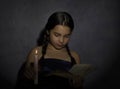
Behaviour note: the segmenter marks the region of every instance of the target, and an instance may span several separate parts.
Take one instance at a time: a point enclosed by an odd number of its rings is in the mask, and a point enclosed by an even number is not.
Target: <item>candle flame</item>
[[[38,50],[35,50],[35,54],[38,54]]]

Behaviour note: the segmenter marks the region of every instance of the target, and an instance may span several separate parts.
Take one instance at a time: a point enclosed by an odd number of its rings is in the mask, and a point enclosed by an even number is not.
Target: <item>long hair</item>
[[[61,25],[68,26],[70,28],[71,32],[73,31],[74,27],[74,23],[72,18],[71,15],[66,12],[63,11],[57,12],[54,13],[49,17],[47,22],[44,28],[41,32],[38,39],[37,40],[37,45],[40,46],[42,45],[42,52],[43,58],[46,52],[46,49],[49,42],[49,36],[48,32],[52,31],[50,30],[52,29],[57,25]],[[68,50],[68,45],[67,48]]]

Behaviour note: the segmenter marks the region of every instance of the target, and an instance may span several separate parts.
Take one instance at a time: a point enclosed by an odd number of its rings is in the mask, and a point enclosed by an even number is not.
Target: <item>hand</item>
[[[31,65],[27,66],[27,64],[24,71],[24,74],[26,78],[34,80],[36,73],[38,73],[39,70],[40,72],[40,67],[39,65],[37,69],[34,68],[34,64],[32,62]]]
[[[27,67],[25,68],[24,75],[26,78],[34,80],[34,74],[35,76],[34,67],[32,66]]]
[[[72,79],[70,81],[70,85],[75,88],[79,88],[82,89],[83,85],[83,78],[81,76],[77,75],[73,75]]]
[[[67,71],[57,70],[47,75],[48,76],[54,75],[59,76],[66,78],[68,78],[68,79],[72,77],[72,74],[69,72]]]

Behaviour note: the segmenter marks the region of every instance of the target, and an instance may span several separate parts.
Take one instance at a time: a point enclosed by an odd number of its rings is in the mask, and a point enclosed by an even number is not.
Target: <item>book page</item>
[[[68,71],[74,75],[81,75],[79,76],[84,77],[94,70],[94,67],[90,64],[76,64]]]
[[[54,75],[63,77],[68,78],[72,78],[74,74],[75,75],[78,75],[82,77],[84,77],[95,69],[94,68],[92,65],[88,64],[76,64],[68,71],[63,71],[57,70],[47,75],[48,76]]]

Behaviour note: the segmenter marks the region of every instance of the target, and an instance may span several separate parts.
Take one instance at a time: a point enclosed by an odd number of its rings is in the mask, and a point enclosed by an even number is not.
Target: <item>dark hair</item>
[[[60,11],[62,12],[56,12],[51,15],[48,19],[47,24],[46,23],[45,27],[41,32],[37,41],[37,45],[40,46],[42,45],[43,49],[42,47],[43,50],[42,51],[43,57],[46,52],[46,48],[48,44],[49,40],[49,36],[48,31],[49,33],[51,29],[52,29],[57,25],[61,25],[68,26],[70,28],[71,32],[73,31],[74,27],[74,23],[72,18],[71,15],[66,12],[62,11],[64,12]],[[69,52],[68,44],[66,47]]]
[[[41,32],[37,41],[37,45],[42,45],[46,44],[44,43],[47,39],[48,36],[47,31],[50,32],[51,28],[52,29],[57,25],[64,25],[70,27],[71,31],[74,29],[74,23],[72,18],[71,15],[66,12],[56,12],[54,13],[50,16],[46,25],[45,26],[45,27]]]

